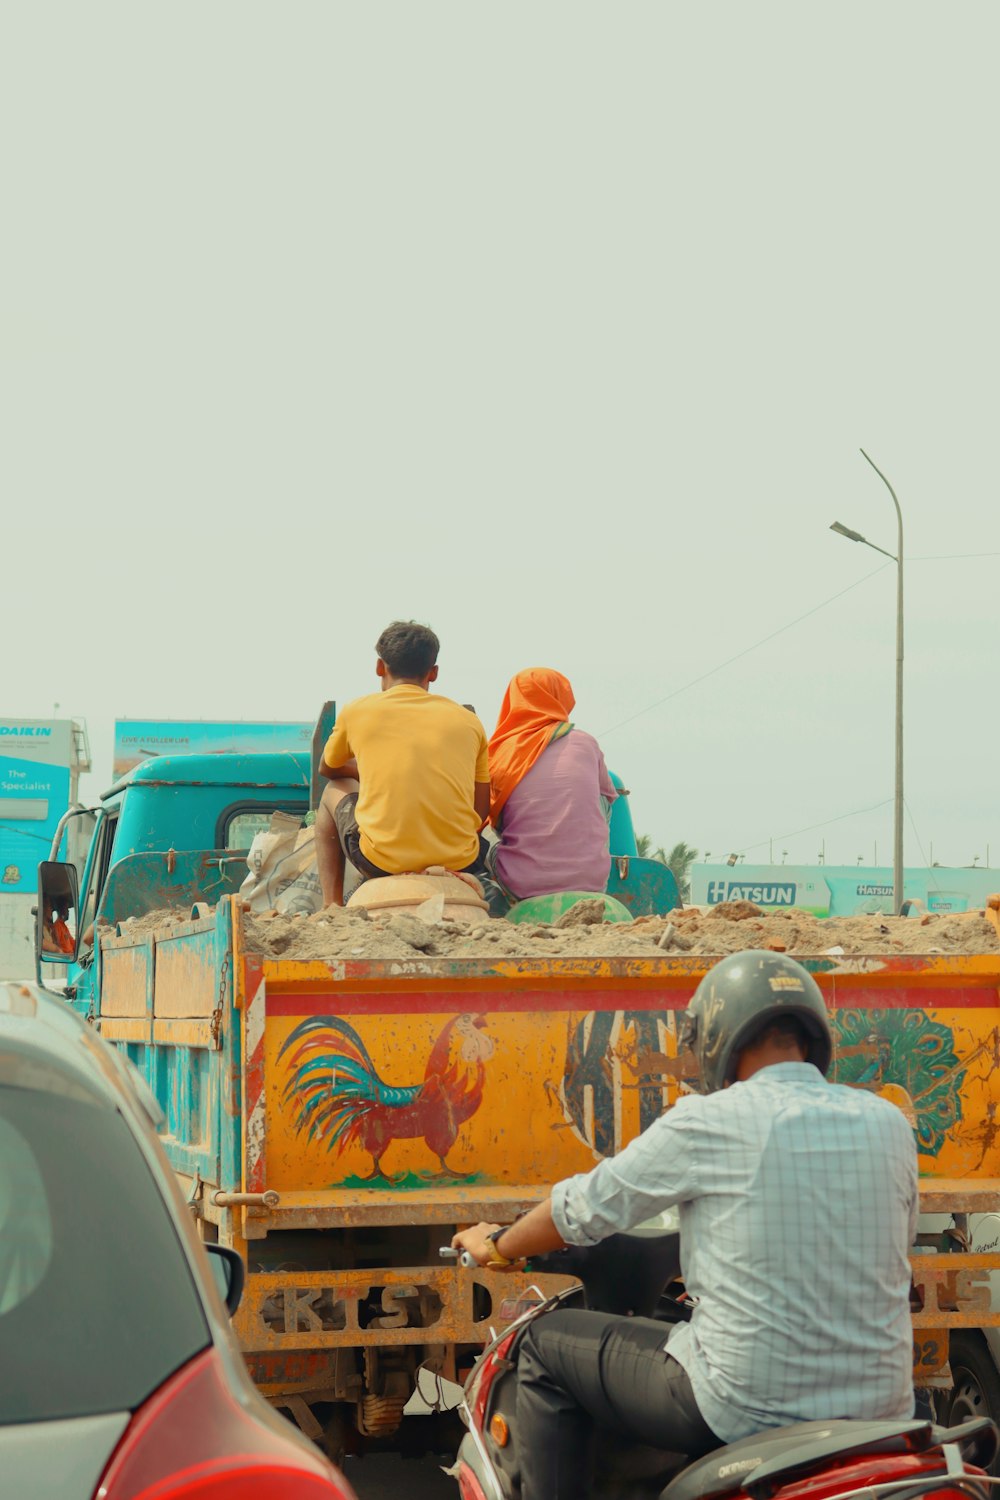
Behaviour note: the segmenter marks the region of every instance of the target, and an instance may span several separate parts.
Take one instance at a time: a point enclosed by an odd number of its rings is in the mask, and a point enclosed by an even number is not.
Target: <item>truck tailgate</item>
[[[677,1019],[711,961],[705,958],[559,959],[316,963],[246,957],[240,958],[238,1003],[245,1007],[245,1190],[277,1193],[278,1202],[246,1212],[249,1237],[277,1228],[472,1221],[509,1218],[543,1195],[549,1184],[619,1150],[692,1084],[690,1060],[677,1055]],[[806,959],[832,1010],[837,1047],[834,1077],[892,1098],[915,1123],[924,1173],[945,1177],[1000,1176],[1000,1143],[992,1124],[1000,1097],[1000,955]]]

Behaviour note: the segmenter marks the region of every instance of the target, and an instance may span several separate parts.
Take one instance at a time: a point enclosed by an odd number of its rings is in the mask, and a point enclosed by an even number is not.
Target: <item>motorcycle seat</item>
[[[686,1468],[663,1489],[660,1500],[715,1500],[743,1489],[759,1500],[764,1500],[795,1474],[827,1461],[863,1451],[884,1454],[923,1451],[942,1438],[929,1421],[867,1421],[839,1419],[798,1423],[780,1428],[771,1428],[713,1451]]]

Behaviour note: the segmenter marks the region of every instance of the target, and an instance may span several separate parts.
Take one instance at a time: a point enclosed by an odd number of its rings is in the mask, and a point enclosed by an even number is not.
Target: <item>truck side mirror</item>
[[[75,865],[69,862],[41,861],[38,867],[38,900],[36,909],[35,946],[36,958],[39,963],[69,964],[77,958],[80,940],[78,924],[79,914],[78,874]]]

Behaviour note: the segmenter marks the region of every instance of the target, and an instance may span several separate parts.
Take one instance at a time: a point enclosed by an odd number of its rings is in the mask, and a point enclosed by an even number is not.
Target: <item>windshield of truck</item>
[[[38,1066],[0,1055],[0,1424],[68,1418],[134,1409],[172,1373],[210,1341],[205,1315],[165,1201],[122,1115],[58,1072],[45,1072],[53,1087],[38,1087]],[[17,1087],[17,1078],[31,1067],[31,1087]]]
[[[222,820],[222,835],[219,847],[234,851],[249,850],[255,836],[269,829],[273,813],[277,811],[287,812],[302,817],[304,827],[314,822],[314,814],[307,812],[304,805],[288,802],[278,804],[234,807],[226,810]]]

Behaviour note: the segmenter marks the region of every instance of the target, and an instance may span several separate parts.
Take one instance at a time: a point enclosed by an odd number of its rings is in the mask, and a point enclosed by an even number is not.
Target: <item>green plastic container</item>
[[[633,918],[627,908],[619,901],[603,892],[570,891],[550,894],[524,900],[511,907],[506,914],[506,920],[515,923],[552,923],[582,900],[601,900],[604,904],[604,921],[611,923],[631,922]]]

